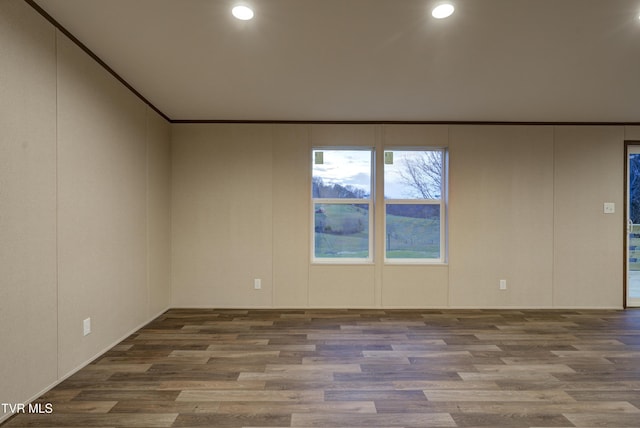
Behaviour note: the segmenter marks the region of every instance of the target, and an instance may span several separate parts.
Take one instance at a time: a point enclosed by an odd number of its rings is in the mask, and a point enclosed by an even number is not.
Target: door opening
[[[625,144],[626,172],[626,229],[625,240],[626,256],[625,307],[640,307],[640,142],[628,142]]]

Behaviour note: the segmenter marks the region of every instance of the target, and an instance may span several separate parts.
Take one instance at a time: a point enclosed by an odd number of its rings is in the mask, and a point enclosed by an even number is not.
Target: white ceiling
[[[615,122],[640,122],[640,0],[454,0],[456,14],[445,20],[435,20],[429,15],[435,0],[246,0],[255,10],[255,18],[247,23],[233,19],[230,10],[235,0],[35,0],[39,5],[171,120],[386,121]]]

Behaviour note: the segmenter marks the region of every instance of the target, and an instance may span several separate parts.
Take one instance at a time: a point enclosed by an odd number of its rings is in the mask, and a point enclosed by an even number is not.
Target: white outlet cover
[[[89,318],[83,320],[83,332],[84,336],[85,336],[91,333],[91,319]]]
[[[603,208],[604,213],[606,214],[610,214],[615,213],[615,203],[611,202],[605,202]]]

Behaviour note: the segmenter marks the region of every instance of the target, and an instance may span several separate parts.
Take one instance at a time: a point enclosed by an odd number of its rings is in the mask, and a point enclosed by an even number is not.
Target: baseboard
[[[623,310],[623,306],[550,306],[494,306],[496,307],[488,306],[479,307],[475,306],[451,306],[446,309],[461,310],[555,310],[560,311],[564,310],[568,311],[573,310]]]
[[[528,310],[624,310],[624,306],[394,306],[396,305],[388,306],[255,306],[251,307],[245,306],[223,306],[201,305],[190,305],[186,306],[174,306],[167,309],[185,309],[242,310],[444,310]]]

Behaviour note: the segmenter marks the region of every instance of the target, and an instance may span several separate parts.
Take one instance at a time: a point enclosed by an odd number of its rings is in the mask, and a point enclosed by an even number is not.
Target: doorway
[[[640,141],[638,142],[628,142],[625,144],[626,174],[626,233],[625,237],[626,256],[625,307],[640,307]]]

